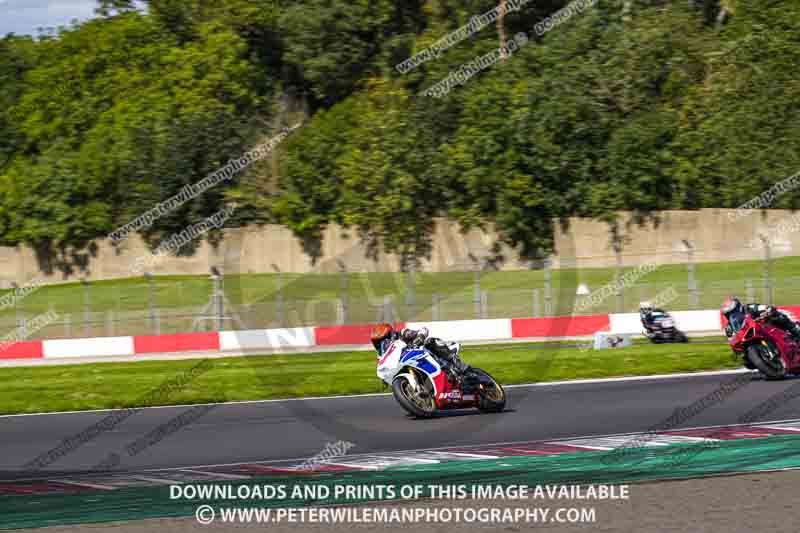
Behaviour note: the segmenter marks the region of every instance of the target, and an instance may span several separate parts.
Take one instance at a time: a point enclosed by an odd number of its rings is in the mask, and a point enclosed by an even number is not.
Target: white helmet
[[[652,304],[650,302],[646,301],[642,301],[641,303],[640,301],[640,312],[648,312],[646,313],[652,312],[653,308]]]

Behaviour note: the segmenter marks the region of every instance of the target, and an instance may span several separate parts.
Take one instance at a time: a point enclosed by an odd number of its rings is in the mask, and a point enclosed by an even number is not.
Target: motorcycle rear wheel
[[[430,418],[436,414],[437,408],[433,392],[427,375],[424,383],[418,382],[418,390],[415,390],[407,377],[402,375],[395,378],[392,383],[393,396],[403,409],[413,416],[420,418]]]
[[[772,380],[783,379],[786,375],[786,369],[779,354],[773,358],[770,349],[766,346],[759,344],[753,344],[747,348],[747,356],[753,364],[767,379]]]
[[[472,368],[471,371],[478,375],[481,382],[481,386],[478,392],[478,409],[483,412],[497,413],[504,410],[506,403],[506,395],[503,388],[491,375],[479,368]]]

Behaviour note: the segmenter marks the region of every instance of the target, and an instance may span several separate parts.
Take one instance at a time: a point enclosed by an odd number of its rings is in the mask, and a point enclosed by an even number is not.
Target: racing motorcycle
[[[677,329],[674,319],[669,313],[654,313],[652,322],[649,329],[644,329],[644,334],[654,343],[684,343],[688,342],[688,338],[685,333]]]
[[[444,368],[438,359],[425,347],[408,346],[402,339],[396,339],[377,360],[377,375],[384,383],[392,388],[393,396],[403,409],[413,416],[421,418],[429,418],[444,410],[476,408],[483,412],[502,412],[507,399],[503,387],[486,372],[477,368],[469,368],[463,375]],[[453,349],[460,352],[460,345],[454,344]]]
[[[735,333],[729,337],[729,343],[735,353],[741,356],[744,366],[750,369],[756,369],[768,379],[783,379],[787,374],[800,372],[800,346],[787,331],[769,323],[763,316],[754,318],[748,314],[743,313],[739,315],[732,315],[729,319],[729,324]]]

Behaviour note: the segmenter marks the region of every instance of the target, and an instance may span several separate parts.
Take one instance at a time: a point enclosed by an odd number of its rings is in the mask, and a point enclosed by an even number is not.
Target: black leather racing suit
[[[442,339],[434,337],[428,335],[427,329],[423,328],[416,330],[405,328],[400,333],[400,338],[406,342],[409,346],[421,346],[426,348],[436,357],[460,373],[466,372],[469,368],[460,358],[458,354],[459,349],[457,343],[447,343]]]
[[[640,311],[640,319],[643,326],[648,334],[653,334],[653,326],[656,321],[656,317],[660,318],[668,314],[664,310],[657,308],[655,308],[648,311]]]

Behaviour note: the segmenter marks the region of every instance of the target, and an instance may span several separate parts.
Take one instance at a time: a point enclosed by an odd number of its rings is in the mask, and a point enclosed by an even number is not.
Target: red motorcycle
[[[787,374],[800,372],[800,345],[784,330],[771,324],[763,317],[754,318],[747,314],[743,313],[739,316],[733,316],[729,318],[729,323],[735,333],[729,338],[729,342],[734,352],[741,355],[744,364],[747,368],[759,370],[767,379],[783,379]]]

